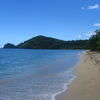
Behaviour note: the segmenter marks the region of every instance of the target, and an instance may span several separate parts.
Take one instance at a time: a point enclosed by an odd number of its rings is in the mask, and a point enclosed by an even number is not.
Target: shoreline
[[[61,98],[63,97],[63,94],[67,92],[71,83],[77,78],[76,73],[75,75],[76,71],[76,68],[79,64],[83,55],[85,55],[83,54],[87,52],[81,52],[83,53],[78,55],[80,55],[80,59],[79,60],[75,66],[74,70],[75,70],[72,74],[73,74],[73,78],[72,79],[71,78],[69,82],[64,84],[64,89],[61,91],[57,93],[54,94],[56,95],[53,95],[53,99],[52,100],[65,100]],[[60,96],[60,99],[59,98]]]
[[[63,90],[59,92],[54,94],[53,96],[52,94],[52,100],[61,100],[59,99],[55,98],[62,94],[66,92],[68,88],[69,84],[73,83],[71,82],[73,81],[75,81],[73,80],[77,77],[76,76],[72,76],[74,77],[69,81],[69,83],[64,84],[64,88],[63,86],[64,89]]]
[[[55,97],[56,100],[100,100],[100,79],[99,81],[100,75],[100,62],[99,64],[100,60],[100,53],[96,52],[88,52],[90,51],[87,52],[81,56],[83,57],[80,58],[80,60],[77,66],[76,65],[76,69],[75,76],[76,74],[76,79],[72,81],[70,85],[68,85],[68,89],[64,92],[60,94]]]

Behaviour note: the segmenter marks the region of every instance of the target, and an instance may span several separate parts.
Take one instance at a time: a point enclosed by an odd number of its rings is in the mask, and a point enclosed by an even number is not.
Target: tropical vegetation
[[[92,36],[91,37],[89,40],[89,49],[92,51],[100,51],[100,30],[96,30],[95,32],[96,34]]]

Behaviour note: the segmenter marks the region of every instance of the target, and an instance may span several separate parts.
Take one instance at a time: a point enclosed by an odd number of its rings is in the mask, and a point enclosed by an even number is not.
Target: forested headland
[[[39,35],[41,36],[37,36],[32,38],[17,45],[16,46],[12,44],[8,43],[4,45],[4,48],[13,48],[28,49],[87,49],[88,47],[88,40],[78,40],[66,41],[53,38],[44,36]]]
[[[100,31],[98,30],[94,32],[97,33],[89,38],[91,39],[85,40],[76,40],[66,41],[53,38],[40,35],[41,36],[37,36],[23,42],[17,45],[14,45],[10,43],[5,44],[4,47],[5,48],[12,48],[27,49],[85,49],[95,51],[100,51]]]

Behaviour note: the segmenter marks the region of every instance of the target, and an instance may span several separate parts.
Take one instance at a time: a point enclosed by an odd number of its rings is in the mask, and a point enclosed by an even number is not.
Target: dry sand
[[[60,95],[59,95],[55,98],[58,100],[100,100],[100,53],[96,52],[88,52],[86,53],[85,53],[82,57],[80,62],[77,68],[76,69],[76,74],[77,78],[73,81],[69,87],[69,89],[65,92]]]

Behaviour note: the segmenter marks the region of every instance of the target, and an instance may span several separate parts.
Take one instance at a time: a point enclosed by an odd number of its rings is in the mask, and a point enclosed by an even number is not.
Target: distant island
[[[40,35],[35,37],[34,37],[15,46],[14,44],[9,43],[5,44],[3,48],[19,48],[22,49],[20,48],[25,49],[87,49],[88,47],[88,40],[78,40],[66,41],[53,38]]]
[[[4,48],[16,48],[18,47],[13,44],[9,43],[8,43],[4,45]]]
[[[24,41],[24,42],[17,45],[16,45],[9,43],[5,44],[3,48],[12,48],[27,49],[88,49],[92,51],[100,51],[100,31],[98,30],[95,31],[96,34],[90,37],[90,39],[86,40],[76,40],[66,41],[53,38],[40,35],[32,38],[26,41]]]

